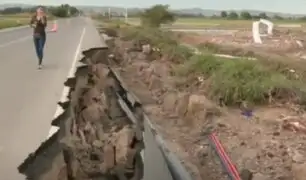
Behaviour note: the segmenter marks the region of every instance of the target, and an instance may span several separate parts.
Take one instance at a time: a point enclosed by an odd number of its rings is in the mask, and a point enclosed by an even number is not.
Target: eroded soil
[[[143,48],[143,52],[127,51],[127,49],[132,48],[132,43],[123,41],[117,38],[111,43],[116,46],[114,54],[122,59],[120,66],[117,68],[130,90],[135,93],[144,105],[146,112],[165,137],[171,150],[178,155],[196,179],[222,180],[227,178],[223,170],[217,157],[212,150],[208,140],[208,136],[211,132],[215,132],[235,165],[236,165],[239,171],[248,170],[252,172],[254,180],[266,180],[270,179],[289,180],[300,180],[304,179],[306,170],[305,157],[306,159],[306,119],[306,115],[300,107],[289,104],[275,104],[270,106],[260,107],[254,107],[254,115],[250,118],[245,118],[241,113],[240,109],[231,109],[222,107],[205,97],[205,81],[200,81],[196,74],[183,78],[174,76],[172,71],[176,64],[168,60],[166,55],[157,59],[153,59]]]

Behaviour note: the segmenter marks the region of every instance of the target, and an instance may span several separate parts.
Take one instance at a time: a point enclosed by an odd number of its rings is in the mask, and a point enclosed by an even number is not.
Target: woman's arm
[[[37,27],[36,26],[35,16],[32,16],[30,22],[30,27],[35,28],[33,27]]]
[[[44,26],[45,28],[47,25],[47,18],[48,17],[44,16],[41,18],[41,22]]]

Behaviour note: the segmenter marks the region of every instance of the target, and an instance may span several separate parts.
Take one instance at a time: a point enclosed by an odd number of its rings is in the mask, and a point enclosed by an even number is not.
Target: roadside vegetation
[[[178,38],[173,33],[161,30],[157,28],[162,24],[175,22],[175,15],[169,12],[167,6],[157,5],[145,11],[141,16],[141,26],[131,26],[118,21],[112,23],[112,27],[118,28],[126,40],[134,40],[136,44],[147,43],[158,49],[164,57],[167,56],[168,60],[176,64],[173,73],[178,76],[185,77],[193,77],[194,82],[200,79],[205,82],[205,89],[203,89],[207,96],[225,105],[232,106],[240,105],[243,101],[254,105],[267,104],[277,102],[291,101],[295,103],[303,104],[306,93],[306,87],[303,81],[304,73],[304,69],[281,60],[265,59],[259,56],[257,61],[241,58],[237,58],[231,59],[223,57],[217,57],[212,54],[223,50],[213,44],[202,44],[197,47],[201,54],[194,54],[192,49],[182,45],[177,40]],[[251,52],[247,52],[244,56],[255,55]],[[192,84],[189,78],[187,83]],[[238,49],[237,53],[244,51]]]
[[[301,145],[305,147],[305,97],[306,93],[305,78],[306,66],[304,60],[289,56],[282,55],[279,49],[283,50],[281,46],[276,46],[277,50],[273,52],[268,46],[263,46],[266,51],[245,46],[238,46],[233,43],[226,43],[222,40],[231,40],[240,37],[235,36],[231,39],[224,38],[219,41],[210,41],[209,36],[203,35],[184,37],[182,33],[171,32],[159,27],[168,23],[175,24],[179,19],[173,14],[168,11],[167,6],[156,5],[139,15],[141,24],[137,26],[117,20],[113,21],[103,21],[102,26],[109,24],[109,28],[100,30],[105,33],[117,38],[111,39],[107,43],[113,51],[115,60],[120,67],[119,73],[129,89],[137,95],[146,108],[146,113],[152,122],[157,125],[159,133],[165,137],[171,151],[179,156],[188,170],[197,179],[206,179],[223,180],[227,179],[212,151],[215,147],[209,145],[212,134],[216,134],[228,155],[237,169],[241,174],[241,179],[271,179],[304,179],[305,175],[297,174],[306,166],[296,159],[296,153],[291,154],[286,151],[297,152],[304,160],[305,150],[300,149]],[[299,51],[304,49],[293,45],[292,49]],[[147,102],[152,96],[157,103]],[[224,53],[228,55],[236,55],[236,57],[224,56],[218,56]],[[282,148],[274,148],[281,144]],[[279,34],[275,33],[277,39]]]
[[[6,8],[0,11],[0,29],[12,27],[16,27],[24,25],[26,25],[29,23],[29,19],[35,11],[36,7],[29,8],[11,7],[10,8]],[[51,20],[57,18],[62,18],[74,16],[79,14],[79,10],[76,8],[67,4],[62,4],[64,5],[48,7],[44,7],[47,13],[48,19]]]

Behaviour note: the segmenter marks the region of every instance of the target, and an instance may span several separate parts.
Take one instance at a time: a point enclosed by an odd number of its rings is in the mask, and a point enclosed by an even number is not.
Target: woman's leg
[[[45,36],[40,36],[38,39],[38,51],[39,65],[43,64],[42,63],[43,57],[43,53],[45,42],[45,38],[46,40]]]
[[[40,65],[41,65],[43,58],[44,52],[44,48],[46,40],[46,36],[41,36],[39,41],[39,45],[40,57]]]
[[[37,37],[33,37],[35,51],[38,58],[39,60],[40,54],[39,42],[39,38]]]

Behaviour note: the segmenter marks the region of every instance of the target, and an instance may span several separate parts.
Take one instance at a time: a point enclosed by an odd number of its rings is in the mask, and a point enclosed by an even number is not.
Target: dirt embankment
[[[91,180],[96,179],[119,180],[141,180],[143,173],[143,166],[140,152],[143,148],[141,127],[133,124],[118,104],[117,93],[123,93],[110,75],[107,65],[109,52],[107,48],[95,48],[83,52],[84,56],[81,60],[85,65],[77,69],[74,78],[69,78],[64,85],[70,87],[69,97],[69,101],[58,103],[63,107],[64,111],[59,117],[52,121],[52,125],[60,127],[59,131],[45,142],[34,152],[30,155],[19,168],[20,173],[25,174],[27,179],[36,180]]]
[[[174,75],[174,70],[180,64],[174,61],[172,55],[153,52],[154,47],[146,42],[123,40],[126,38],[117,38],[108,43],[114,47],[115,59],[120,59],[120,65],[117,69],[130,90],[135,93],[142,102],[146,112],[166,138],[171,150],[179,156],[196,179],[222,180],[227,178],[219,162],[210,145],[208,137],[210,133],[215,132],[234,163],[240,172],[250,172],[245,179],[262,180],[274,179],[285,180],[302,180],[305,176],[306,140],[304,119],[306,114],[299,107],[284,103],[270,106],[256,107],[252,118],[246,118],[241,113],[241,109],[233,108],[228,108],[217,102],[208,99],[206,95],[207,83],[201,78],[201,74],[196,74],[192,76],[182,77]]]

